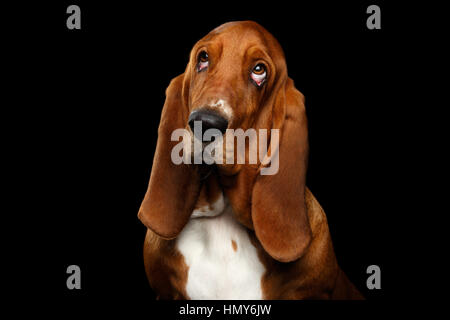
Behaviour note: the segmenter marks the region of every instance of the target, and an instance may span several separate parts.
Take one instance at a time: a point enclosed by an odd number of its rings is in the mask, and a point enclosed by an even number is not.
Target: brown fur
[[[148,228],[144,249],[144,261],[150,283],[162,298],[186,298],[185,286],[188,270],[183,258],[175,247],[175,238],[187,222],[194,208],[198,208],[214,202],[222,191],[229,200],[238,221],[248,228],[249,235],[267,271],[261,280],[264,296],[268,299],[336,299],[361,298],[360,294],[348,280],[337,264],[324,212],[305,184],[308,150],[307,122],[303,95],[294,87],[294,83],[287,75],[287,69],[283,52],[275,38],[257,23],[245,21],[229,23],[216,28],[193,47],[185,73],[172,81],[166,93],[167,97],[161,118],[158,141],[149,187],[139,212],[139,218]],[[204,167],[192,165],[173,165],[170,159],[171,148],[178,142],[170,142],[170,133],[177,128],[187,128],[188,115],[194,110],[207,107],[218,97],[228,100],[233,112],[228,129],[280,129],[280,143],[277,150],[269,150],[269,154],[279,153],[279,170],[277,174],[266,176],[260,174],[261,164],[231,164],[216,165],[217,169],[204,179]],[[249,83],[248,75],[253,65],[263,60],[267,67],[267,81],[260,89]],[[207,50],[210,60],[207,72],[196,72],[197,57],[202,50]],[[255,148],[254,144],[249,143],[249,148]],[[248,149],[245,156],[248,160]]]
[[[235,252],[237,251],[237,245],[234,239],[233,241],[232,239],[231,243],[232,247]]]
[[[185,263],[184,258],[175,247],[175,241],[166,241],[148,229],[144,243],[144,260],[145,270],[151,286],[157,293],[157,299],[188,299],[185,288],[188,274],[188,268]]]

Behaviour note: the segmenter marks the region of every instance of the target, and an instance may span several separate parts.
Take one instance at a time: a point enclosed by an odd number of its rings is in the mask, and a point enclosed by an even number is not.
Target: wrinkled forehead
[[[226,49],[231,51],[244,53],[249,49],[263,51],[274,58],[278,56],[283,57],[283,54],[280,46],[277,40],[267,31],[261,26],[254,22],[248,21],[242,22],[231,22],[222,25],[213,30],[198,42],[194,47],[195,48],[213,46],[219,47],[219,49],[224,50]]]
[[[270,35],[264,28],[257,24],[252,22],[229,22],[231,23],[226,23],[216,28],[202,39],[211,40],[215,38],[219,38],[226,39],[229,41],[237,43],[243,42],[243,40],[249,40],[262,43],[260,44],[266,43],[266,40]]]

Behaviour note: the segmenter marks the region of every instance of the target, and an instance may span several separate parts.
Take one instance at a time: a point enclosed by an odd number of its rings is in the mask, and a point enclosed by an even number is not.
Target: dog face
[[[218,178],[225,194],[229,200],[238,221],[254,231],[265,250],[274,258],[283,262],[295,260],[301,256],[311,240],[311,233],[305,207],[305,182],[308,150],[307,125],[302,94],[295,89],[292,80],[288,78],[283,51],[274,37],[258,24],[246,21],[225,24],[215,29],[194,46],[185,73],[171,81],[166,93],[166,100],[161,117],[158,140],[149,186],[139,212],[140,219],[149,228],[162,237],[170,239],[177,236],[189,219],[201,197],[201,190],[208,187],[202,179],[200,167],[192,164],[174,164],[170,159],[171,149],[177,144],[170,139],[172,132],[179,128],[186,128],[192,132],[196,120],[203,124],[202,130],[216,129],[223,134],[228,129],[279,130],[280,144],[266,145],[267,155],[279,157],[279,171],[274,175],[260,175],[265,164],[260,161],[253,165],[244,164],[220,165]],[[249,142],[246,159],[250,150],[260,146],[260,140]]]
[[[188,104],[191,115],[200,114],[206,111],[224,119],[217,122],[220,131],[227,128],[235,129],[240,128],[244,130],[252,127],[268,93],[272,93],[277,76],[286,72],[286,68],[282,51],[278,44],[270,34],[256,24],[248,23],[229,23],[221,26],[196,43],[191,52],[190,59],[187,69],[190,87]],[[201,120],[201,115],[196,117]]]
[[[215,129],[223,134],[228,129],[241,130],[246,133],[248,129],[265,129],[268,134],[265,138],[270,138],[272,108],[276,95],[287,76],[286,66],[283,52],[277,41],[267,31],[257,24],[252,22],[231,22],[218,27],[194,45],[190,55],[190,60],[185,72],[184,86],[186,94],[186,102],[190,114],[186,128],[191,130],[192,141],[195,137],[202,142],[203,148],[208,142],[202,139],[205,131],[209,129]],[[222,173],[235,174],[241,170],[238,158],[245,159],[247,164],[255,164],[254,160],[249,162],[249,148],[252,155],[257,153],[260,136],[256,135],[255,140],[249,142],[246,150],[233,149],[234,137],[224,136],[223,160],[219,166]],[[193,135],[195,121],[202,123],[202,130]],[[232,166],[227,159],[230,155],[232,159]],[[232,144],[231,148],[226,149],[227,144]]]

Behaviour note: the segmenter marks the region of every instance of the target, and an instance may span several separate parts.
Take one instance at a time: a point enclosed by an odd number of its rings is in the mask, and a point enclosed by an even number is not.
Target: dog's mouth
[[[231,175],[236,174],[241,166],[245,161],[245,154],[246,147],[244,142],[243,148],[235,147],[235,138],[239,140],[234,129],[229,128],[230,123],[227,117],[216,111],[205,107],[192,111],[189,117],[187,127],[190,138],[187,142],[189,151],[190,164],[205,167],[200,169],[202,177],[207,177],[210,173],[211,168],[217,167],[221,173],[225,175]],[[245,142],[245,132],[241,130],[242,134]]]
[[[191,156],[192,164],[198,165],[213,166],[219,164],[223,162],[222,140],[222,136],[217,136],[210,140],[200,140],[194,135],[192,135],[191,149],[192,151]]]
[[[190,147],[192,164],[198,165],[203,164],[209,166],[224,163],[224,135],[226,128],[222,131],[216,128],[210,126],[212,124],[207,122],[206,128],[203,121],[194,120],[189,122],[189,128],[191,139],[191,143]]]
[[[198,174],[200,179],[202,181],[207,179],[213,172],[217,171],[217,168],[215,164],[210,165],[206,164],[198,164],[197,166],[196,164]]]

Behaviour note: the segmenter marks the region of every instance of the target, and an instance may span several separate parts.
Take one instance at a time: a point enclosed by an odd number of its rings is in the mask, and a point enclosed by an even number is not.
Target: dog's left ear
[[[277,150],[269,149],[273,161],[275,153],[278,152],[279,160],[279,171],[273,175],[264,175],[258,174],[252,192],[252,218],[255,232],[265,251],[278,261],[285,262],[293,261],[301,257],[309,245],[312,236],[305,201],[305,183],[307,167],[308,145],[307,122],[303,95],[295,88],[292,80],[288,78],[285,83],[278,91],[272,110],[272,129],[279,129],[280,140]]]

